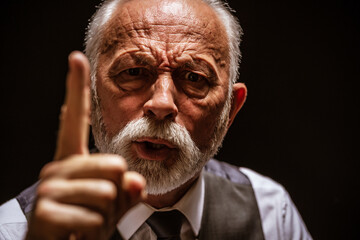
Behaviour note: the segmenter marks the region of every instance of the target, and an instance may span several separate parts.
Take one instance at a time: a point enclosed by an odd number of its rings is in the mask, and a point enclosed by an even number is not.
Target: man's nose
[[[170,76],[159,76],[153,86],[153,90],[152,94],[150,98],[144,105],[144,115],[155,118],[159,120],[163,120],[167,119],[170,120],[174,120],[178,113],[178,109],[174,99],[174,95],[176,90],[174,83]]]

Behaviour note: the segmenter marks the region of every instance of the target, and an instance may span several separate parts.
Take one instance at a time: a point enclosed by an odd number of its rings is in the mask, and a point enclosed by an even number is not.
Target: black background
[[[251,168],[276,180],[284,185],[291,195],[314,239],[360,239],[358,227],[359,204],[357,197],[359,182],[357,178],[359,154],[358,144],[359,126],[359,72],[360,2],[356,0],[302,1],[233,0],[229,3],[236,11],[245,33],[241,47],[243,54],[240,81],[246,82],[249,92],[247,102],[237,117],[217,158],[239,165]],[[64,95],[64,81],[67,69],[67,56],[73,49],[83,50],[84,29],[100,0],[28,1],[1,1],[0,27],[1,127],[1,203],[12,197],[36,180],[41,167],[52,158],[54,152],[59,111]]]

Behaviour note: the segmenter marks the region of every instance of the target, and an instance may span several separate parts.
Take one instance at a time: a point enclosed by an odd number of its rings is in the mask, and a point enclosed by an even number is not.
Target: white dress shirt
[[[204,201],[204,194],[205,188],[204,184],[203,173],[201,173],[199,177],[193,185],[179,201],[173,206],[160,209],[156,209],[145,203],[140,203],[128,211],[121,219],[117,227],[121,235],[125,240],[150,239],[156,240],[157,238],[155,234],[145,222],[155,211],[163,211],[178,210],[185,216],[186,220],[183,222],[181,230],[181,239],[187,240],[190,239],[195,239],[200,230]]]

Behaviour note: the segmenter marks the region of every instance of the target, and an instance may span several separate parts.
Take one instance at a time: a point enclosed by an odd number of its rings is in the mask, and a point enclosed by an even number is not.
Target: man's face
[[[106,144],[114,144],[114,140],[120,142],[119,133],[129,122],[146,118],[146,128],[157,128],[162,130],[156,131],[146,131],[146,135],[141,135],[141,129],[124,147],[127,151],[119,150],[121,154],[127,157],[157,164],[170,171],[175,166],[180,169],[183,164],[175,164],[179,161],[181,148],[177,142],[186,139],[186,133],[191,138],[182,143],[187,147],[192,144],[195,152],[190,158],[200,158],[198,153],[208,153],[202,158],[207,158],[216,151],[226,131],[229,106],[224,110],[225,103],[229,104],[228,97],[229,86],[228,77],[228,46],[225,30],[215,14],[208,6],[200,1],[182,1],[134,0],[123,3],[115,13],[113,18],[107,23],[98,61],[96,87],[99,100],[99,109],[102,127],[95,124],[94,129],[96,141],[100,143],[100,137],[96,132],[105,131]],[[192,172],[191,176],[199,172],[206,159],[194,159],[198,166],[190,166],[185,172]],[[133,125],[139,130],[143,125]],[[175,141],[176,136],[183,136]],[[169,124],[178,126],[172,128]],[[181,130],[187,132],[182,135]]]

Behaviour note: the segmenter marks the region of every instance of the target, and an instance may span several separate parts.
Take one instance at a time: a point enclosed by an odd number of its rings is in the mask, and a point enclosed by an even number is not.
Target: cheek
[[[100,78],[98,78],[97,88],[98,94],[100,101],[101,110],[103,119],[107,132],[109,136],[113,136],[116,134],[129,122],[140,117],[142,112],[142,98],[137,96],[130,96],[122,92],[113,84],[109,82],[104,81]]]
[[[193,139],[201,151],[205,149],[209,146],[210,141],[213,136],[216,125],[218,118],[222,112],[226,98],[226,92],[219,91],[215,94],[213,94],[202,100],[188,100],[181,104],[182,107],[179,116],[180,119],[182,119],[184,125],[190,133]]]

